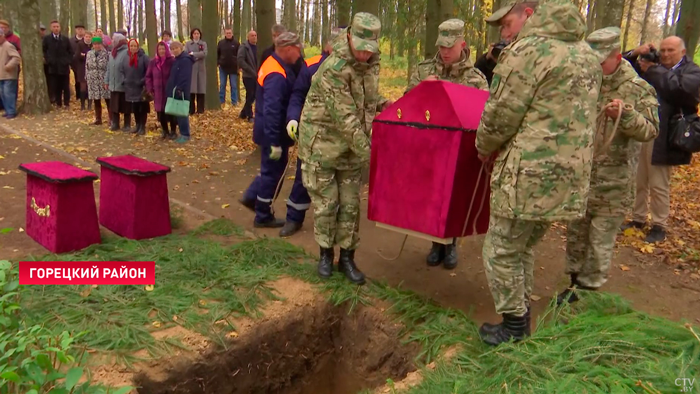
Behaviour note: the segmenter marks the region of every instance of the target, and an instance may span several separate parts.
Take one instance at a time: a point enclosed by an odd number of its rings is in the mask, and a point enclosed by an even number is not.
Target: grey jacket
[[[257,59],[247,39],[239,48],[237,56],[238,65],[242,70],[244,78],[257,78]]]
[[[191,40],[185,44],[185,52],[190,53],[191,52],[195,62],[192,69],[191,94],[206,94],[206,72],[205,59],[208,51],[206,42],[201,40],[197,43]]]
[[[143,101],[143,93],[145,85],[145,77],[149,62],[149,58],[142,49],[139,48],[136,68],[129,65],[130,60],[128,56],[119,64],[119,72],[124,81],[125,100],[129,102],[139,102]]]
[[[105,80],[109,87],[110,92],[124,92],[124,75],[118,71],[121,64],[128,60],[127,46],[123,44],[117,51],[117,55],[115,59],[110,53],[109,61],[105,75]]]

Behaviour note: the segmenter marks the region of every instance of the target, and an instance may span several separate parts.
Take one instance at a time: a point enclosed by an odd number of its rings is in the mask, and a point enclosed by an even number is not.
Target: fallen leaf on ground
[[[542,298],[541,297],[533,294],[533,295],[530,296],[530,299],[533,301],[538,301]]]
[[[152,323],[153,327],[158,328],[159,328],[161,327],[161,323],[159,321],[155,321]]]
[[[145,290],[149,292],[154,290],[154,285],[146,285],[145,288]]]
[[[92,291],[92,287],[89,287],[80,292],[80,296],[84,298],[89,296],[90,295]]]
[[[624,265],[620,265],[620,269],[623,271],[630,271],[630,268],[628,266]]]
[[[14,189],[14,187],[8,186],[3,186],[3,189]]]
[[[455,273],[450,273],[449,275],[452,277],[456,277],[458,275]]]
[[[228,338],[236,338],[240,335],[236,332],[229,332],[227,335]]]
[[[21,233],[25,231],[24,229],[20,227],[18,231]]]
[[[224,209],[229,207],[231,205],[229,204],[223,204],[221,207]]]
[[[650,244],[644,244],[640,249],[641,252],[648,254],[650,254],[654,252],[654,246],[653,246]]]

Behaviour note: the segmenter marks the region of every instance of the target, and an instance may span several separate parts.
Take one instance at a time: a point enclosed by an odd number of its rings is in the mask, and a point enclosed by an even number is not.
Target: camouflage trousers
[[[302,162],[302,175],[303,183],[309,193],[313,204],[314,214],[314,233],[316,242],[323,248],[333,248],[337,243],[342,249],[354,250],[358,247],[359,239],[361,168],[346,170],[323,168]]]
[[[543,237],[550,226],[549,222],[512,219],[491,215],[489,226],[483,245],[483,258],[488,284],[494,300],[496,312],[500,314],[508,313],[517,316],[523,316],[526,312],[534,282],[533,274],[535,257],[532,249]]]
[[[623,216],[598,216],[587,213],[585,218],[570,222],[567,227],[566,258],[566,274],[577,274],[577,281],[583,286],[594,288],[600,288],[607,280],[616,237],[624,218]]]

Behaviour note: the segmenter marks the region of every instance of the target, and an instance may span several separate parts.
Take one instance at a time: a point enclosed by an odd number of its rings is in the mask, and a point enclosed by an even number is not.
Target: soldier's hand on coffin
[[[392,100],[388,100],[383,106],[381,110],[383,111],[390,106],[394,104],[394,101]]]
[[[490,160],[490,156],[486,156],[481,154],[478,154],[478,158],[483,162],[481,163],[488,163]]]
[[[281,147],[273,146],[271,148],[270,159],[275,161],[280,159],[282,154],[282,149]]]
[[[286,126],[286,130],[289,136],[293,141],[297,141],[298,121],[294,120],[290,120]]]
[[[611,118],[613,119],[617,119],[619,112],[619,108],[624,108],[624,103],[622,100],[618,99],[613,99],[610,104],[611,105],[606,108],[606,115]]]
[[[436,81],[440,79],[436,76],[434,75],[430,75],[424,79],[427,81]]]

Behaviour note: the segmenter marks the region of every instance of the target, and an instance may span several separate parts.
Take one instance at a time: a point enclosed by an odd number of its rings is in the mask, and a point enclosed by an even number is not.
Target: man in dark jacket
[[[278,228],[284,226],[285,221],[275,218],[272,208],[272,203],[281,186],[288,161],[288,148],[294,144],[285,131],[286,120],[289,101],[296,78],[292,67],[300,57],[301,45],[300,38],[294,33],[286,32],[277,37],[275,53],[267,59],[260,69],[258,79],[258,102],[255,109],[254,142],[262,147],[260,173],[246,191],[240,201],[243,206],[255,211],[254,227],[263,228]]]
[[[246,99],[245,104],[239,116],[242,119],[246,119],[252,122],[253,116],[252,106],[256,98],[255,96],[257,87],[257,72],[258,68],[257,57],[257,33],[252,30],[248,33],[246,42],[239,47],[237,58],[238,65],[242,71],[242,78],[246,93]]]
[[[70,100],[70,90],[69,83],[70,65],[73,59],[73,50],[69,39],[61,34],[61,28],[59,22],[54,20],[50,24],[51,33],[45,36],[42,42],[44,61],[48,66],[49,82],[49,90],[53,92],[56,106],[60,108],[63,106],[68,109]]]
[[[306,60],[304,66],[298,75],[293,88],[287,111],[287,125],[286,129],[289,137],[296,141],[298,124],[307,94],[310,88],[312,78],[323,61],[329,56],[332,51],[331,41],[339,34],[341,29],[333,29],[321,55],[315,56]],[[301,160],[297,157],[297,165],[294,183],[289,197],[287,201],[287,214],[285,226],[280,230],[280,237],[288,237],[293,235],[301,229],[305,218],[305,212],[309,209],[311,200],[307,190],[303,185],[301,171]]]
[[[490,17],[486,18],[486,22],[490,25],[495,27],[499,27],[500,31],[501,39],[507,43],[514,41],[527,20],[534,12],[538,5],[538,1],[516,0],[511,0],[503,7],[494,12]],[[489,84],[491,83],[494,68],[496,67],[498,56],[493,53],[494,44],[491,44],[487,52],[478,57],[473,66],[484,74]]]
[[[680,114],[688,115],[697,113],[700,100],[700,67],[686,57],[685,43],[680,37],[672,36],[663,40],[660,47],[660,64],[655,64],[637,56],[650,52],[649,45],[644,45],[626,54],[626,59],[639,68],[640,76],[655,88],[659,101],[659,134],[656,139],[643,145],[638,166],[636,192],[633,220],[623,225],[623,230],[632,227],[641,229],[645,226],[649,207],[646,200],[651,199],[650,209],[652,218],[651,228],[645,239],[646,242],[660,242],[666,238],[666,228],[670,207],[670,179],[673,166],[686,165],[691,163],[691,154],[674,148],[668,143]]]
[[[238,65],[237,56],[240,45],[238,41],[233,36],[232,28],[226,28],[224,32],[226,37],[220,41],[217,46],[217,63],[219,67],[219,73],[220,85],[219,96],[221,105],[225,103],[225,99],[227,80],[230,82],[231,92],[231,104],[235,106],[238,102]]]
[[[76,95],[76,99],[81,99],[81,110],[84,110],[85,100],[82,96],[81,98],[80,77],[81,72],[84,79],[85,69],[86,54],[81,53],[80,48],[79,50],[80,43],[84,41],[85,31],[85,26],[81,24],[77,24],[74,26],[75,36],[70,39],[70,42],[73,54],[73,58],[71,64],[71,68],[73,72],[75,82],[74,87]]]

